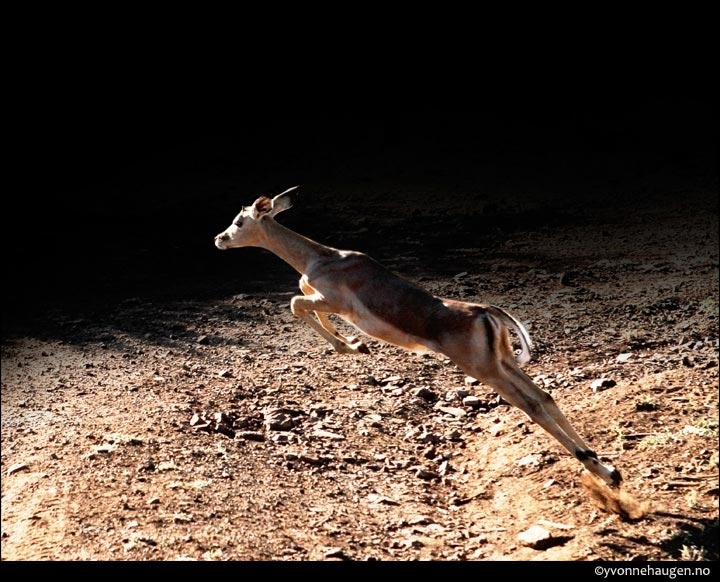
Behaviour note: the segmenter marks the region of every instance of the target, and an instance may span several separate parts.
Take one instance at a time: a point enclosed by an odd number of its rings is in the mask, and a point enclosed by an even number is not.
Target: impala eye
[[[236,227],[241,228],[243,224],[243,220],[242,219],[238,219],[233,222],[233,223]]]

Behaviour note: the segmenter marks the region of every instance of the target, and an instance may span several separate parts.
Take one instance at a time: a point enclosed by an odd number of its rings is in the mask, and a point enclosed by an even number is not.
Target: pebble
[[[420,467],[415,471],[415,476],[424,480],[429,480],[440,479],[440,475],[437,472]]]
[[[475,396],[465,396],[462,401],[464,405],[474,409],[479,408],[482,404],[481,400]]]
[[[252,431],[242,431],[237,433],[236,437],[237,436],[245,440],[257,441],[260,442],[265,441],[265,436],[262,432]]]
[[[324,555],[326,559],[336,559],[345,560],[349,559],[347,555],[344,552],[342,548],[338,547],[332,547],[326,549]]]
[[[552,545],[552,535],[550,531],[543,527],[538,525],[533,525],[533,526],[517,535],[517,539],[525,546],[538,550],[542,550],[546,549]]]
[[[530,466],[535,467],[540,466],[540,462],[536,456],[531,454],[523,457],[515,462],[519,466]]]
[[[430,389],[426,387],[421,387],[414,391],[413,395],[415,396],[431,402],[438,400],[438,396],[435,392]]]
[[[435,408],[440,411],[453,416],[461,418],[467,415],[466,411],[460,408],[444,406],[440,405],[436,405]]]
[[[503,433],[505,426],[501,423],[497,423],[499,424],[493,424],[488,430],[489,433],[493,436],[498,436]]]
[[[23,470],[29,469],[29,465],[25,463],[17,463],[8,468],[7,473],[8,476]]]
[[[292,416],[290,414],[280,411],[273,411],[265,414],[265,424],[270,430],[287,431],[295,427],[296,423]]]
[[[345,436],[343,435],[320,429],[316,429],[312,434],[314,437],[321,438],[326,438],[334,440],[345,440]]]
[[[617,384],[614,380],[606,378],[601,378],[593,381],[591,385],[592,392],[598,392],[615,386]]]

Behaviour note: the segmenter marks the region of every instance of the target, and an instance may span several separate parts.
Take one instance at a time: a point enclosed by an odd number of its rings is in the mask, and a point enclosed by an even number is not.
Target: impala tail
[[[519,365],[523,365],[530,361],[532,357],[531,351],[533,347],[532,341],[527,330],[523,324],[503,309],[495,306],[489,306],[487,311],[499,319],[509,328],[515,332],[519,339],[521,344],[521,352],[516,354],[516,359]]]

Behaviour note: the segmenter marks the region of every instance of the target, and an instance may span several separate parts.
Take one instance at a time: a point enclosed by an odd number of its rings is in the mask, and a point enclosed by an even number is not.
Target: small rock
[[[223,370],[218,373],[218,375],[219,377],[228,378],[232,377],[233,375],[231,371],[229,370]]]
[[[462,434],[459,430],[455,429],[454,429],[449,433],[448,438],[450,441],[457,442],[463,440],[462,438]]]
[[[414,391],[414,396],[421,398],[427,401],[433,402],[438,400],[438,395],[433,391],[426,387],[421,387]]]
[[[426,431],[422,431],[416,435],[417,440],[423,443],[436,444],[443,441],[442,437],[436,434]]]
[[[260,442],[265,441],[265,436],[262,432],[252,431],[242,431],[235,435],[245,440],[257,441]]]
[[[157,497],[153,497],[149,499],[148,498],[147,505],[155,505],[160,504],[160,499]]]
[[[448,402],[452,402],[460,399],[463,397],[460,397],[457,390],[450,390],[445,393],[444,397],[444,401]],[[469,394],[469,392],[466,394],[465,395]]]
[[[615,363],[625,363],[632,357],[632,353],[622,353],[617,356],[615,361],[617,362]]]
[[[137,471],[140,472],[152,472],[156,470],[156,466],[154,462],[151,460],[149,460],[144,463],[143,464],[138,466]]]
[[[428,525],[435,522],[427,516],[421,515],[416,515],[406,521],[407,525],[418,526]]]
[[[303,462],[310,465],[317,466],[324,464],[321,458],[305,454],[300,454],[298,458]]]
[[[190,426],[191,426],[197,429],[206,429],[210,427],[210,422],[202,417],[198,413],[194,413],[190,421]]]
[[[390,385],[394,386],[398,385],[402,385],[404,382],[402,377],[397,375],[395,376],[391,376],[382,380],[382,384],[386,385]]]
[[[453,416],[457,418],[461,418],[467,415],[466,411],[460,408],[444,406],[440,405],[436,405],[435,408],[440,411]]]
[[[528,455],[516,461],[517,466],[527,466],[536,467],[540,466],[540,462],[536,456],[532,455]]]
[[[294,437],[294,434],[289,432],[280,432],[273,435],[270,439],[275,443],[282,444],[286,444],[292,441]]]
[[[424,480],[431,480],[440,479],[440,475],[437,472],[420,467],[415,471],[415,476]]]
[[[338,547],[333,547],[325,549],[324,555],[326,559],[338,559],[345,560],[349,559],[347,555],[344,552],[342,548]]]
[[[552,535],[550,531],[543,527],[538,525],[534,525],[518,535],[517,538],[523,545],[539,550],[546,549],[552,545]]]
[[[373,493],[369,493],[367,497],[368,502],[372,503],[389,505],[392,506],[399,506],[400,504],[399,502],[393,499]]]
[[[197,343],[205,345],[209,343],[209,337],[206,335],[202,335],[197,338]]]
[[[472,386],[480,384],[479,383],[479,381],[475,378],[470,376],[466,376],[464,379],[464,384],[468,386]]]
[[[478,398],[474,396],[469,395],[469,396],[464,397],[462,401],[464,405],[474,409],[478,408],[482,405],[482,401]]]
[[[29,469],[29,465],[25,463],[17,463],[8,468],[7,473],[6,473],[8,476],[21,471],[24,470]]]
[[[497,423],[499,424],[493,424],[488,430],[489,433],[493,436],[498,436],[503,433],[505,426],[501,423]]]
[[[270,430],[287,431],[295,427],[296,423],[294,419],[291,415],[281,411],[274,411],[266,414],[265,423]]]
[[[592,392],[598,392],[615,386],[617,384],[614,380],[606,378],[601,378],[593,381],[591,385]]]
[[[233,420],[230,416],[222,412],[218,412],[213,415],[214,423],[213,429],[217,432],[225,435],[230,438],[234,438],[236,433],[233,427]]]
[[[345,436],[321,429],[317,429],[311,434],[315,437],[320,438],[326,438],[336,440],[345,440]]]

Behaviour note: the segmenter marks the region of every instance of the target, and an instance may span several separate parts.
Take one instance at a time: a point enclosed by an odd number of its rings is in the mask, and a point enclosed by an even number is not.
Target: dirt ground
[[[439,355],[415,355],[369,339],[370,355],[339,355],[289,312],[298,276],[279,259],[255,248],[222,253],[227,279],[211,293],[178,293],[166,299],[139,294],[95,300],[81,309],[58,306],[4,328],[2,348],[2,560],[718,560],[718,238],[717,183],[672,182],[659,171],[648,188],[646,179],[603,185],[579,198],[571,187],[539,198],[521,190],[470,190],[460,183],[451,191],[397,181],[318,189],[278,220],[333,246],[367,251],[387,266],[438,295],[496,304],[526,323],[536,347],[526,372],[548,391],[589,444],[624,475],[624,490],[651,506],[646,518],[628,522],[595,506],[580,480],[582,467],[547,434]],[[202,238],[212,253],[212,236],[227,226],[240,205],[252,202],[251,193],[236,204],[218,204],[215,229]],[[537,549],[517,537],[533,526],[542,526],[551,536]]]

